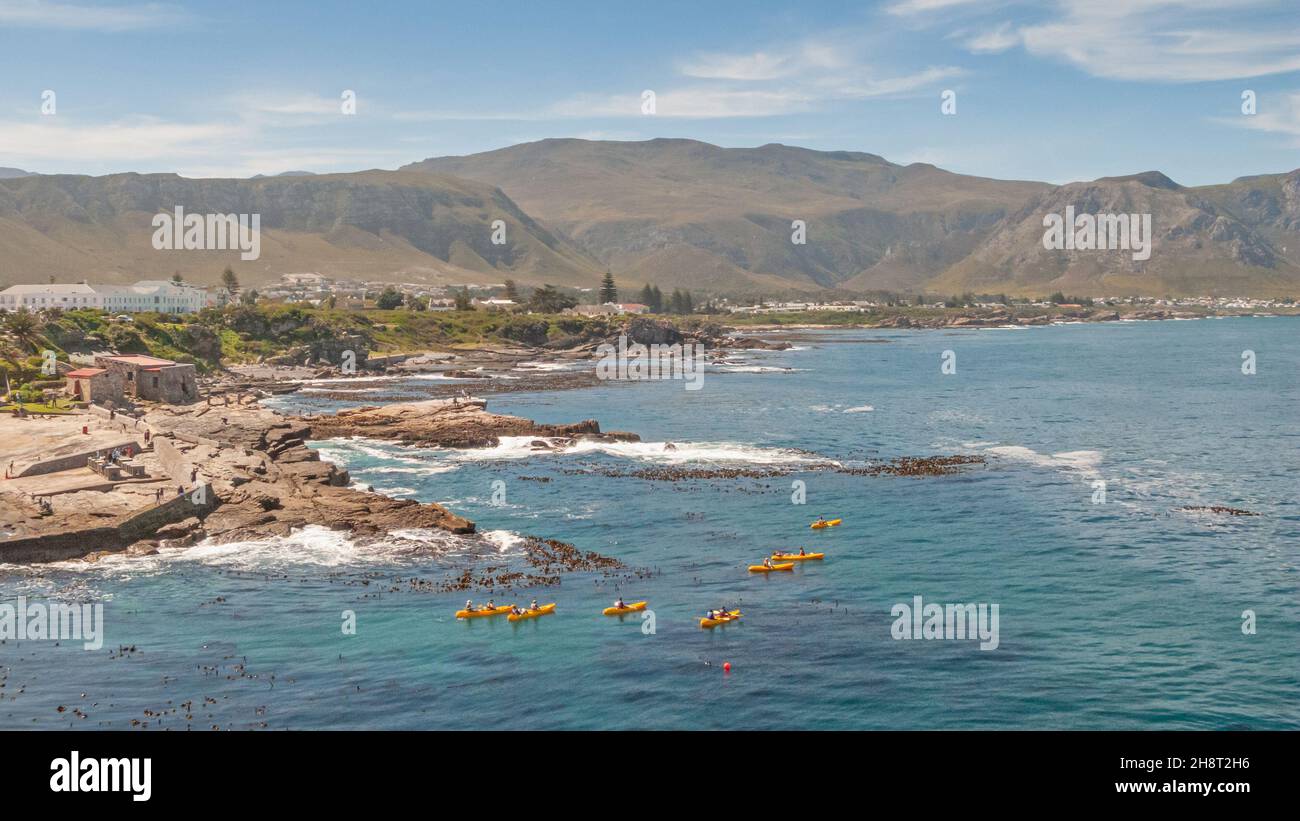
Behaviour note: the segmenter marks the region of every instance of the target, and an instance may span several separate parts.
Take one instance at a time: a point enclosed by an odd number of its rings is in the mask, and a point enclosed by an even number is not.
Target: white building
[[[0,310],[12,311],[24,308],[33,311],[54,308],[69,310],[84,308],[97,309],[112,313],[131,313],[152,312],[176,314],[193,313],[216,303],[216,298],[205,289],[193,285],[163,280],[144,280],[129,286],[77,284],[14,285],[0,292]]]

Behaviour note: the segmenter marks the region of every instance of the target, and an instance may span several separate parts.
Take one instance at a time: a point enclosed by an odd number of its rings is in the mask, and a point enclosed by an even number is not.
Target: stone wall
[[[152,538],[159,528],[193,517],[204,518],[218,506],[219,502],[210,485],[203,485],[198,495],[192,489],[182,496],[175,497],[159,505],[152,505],[121,517],[112,525],[93,527],[37,536],[20,537],[0,540],[0,562],[33,563],[62,561],[79,558],[98,551],[122,551],[139,540]],[[193,501],[196,494],[201,503]]]
[[[17,477],[27,477],[47,474],[86,466],[90,457],[100,452],[109,453],[115,448],[122,448],[131,447],[133,453],[139,453],[142,449],[139,443],[132,439],[124,439],[116,443],[78,453],[38,462],[31,465],[19,473]]]
[[[189,486],[191,473],[194,468],[194,463],[184,454],[179,451],[168,437],[155,437],[153,441],[155,452],[163,468],[171,479],[181,485]]]

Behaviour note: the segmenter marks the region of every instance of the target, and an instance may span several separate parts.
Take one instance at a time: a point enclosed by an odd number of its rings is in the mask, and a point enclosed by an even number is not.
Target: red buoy
[[[730,672],[731,666],[729,662],[724,662],[723,668],[725,673],[726,672]]]

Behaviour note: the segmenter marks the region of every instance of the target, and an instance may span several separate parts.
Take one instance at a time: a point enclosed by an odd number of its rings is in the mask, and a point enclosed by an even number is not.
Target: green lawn
[[[64,403],[49,404],[26,402],[21,405],[28,413],[49,414],[66,414],[71,412],[71,405]],[[12,403],[4,405],[0,405],[0,413],[11,413],[16,409],[17,404]]]

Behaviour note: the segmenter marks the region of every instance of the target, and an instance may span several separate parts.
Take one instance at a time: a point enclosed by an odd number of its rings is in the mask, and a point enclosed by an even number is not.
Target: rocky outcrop
[[[380,407],[370,406],[340,411],[334,415],[305,418],[313,438],[358,436],[398,441],[424,447],[468,448],[494,446],[505,436],[570,437],[581,435],[602,435],[595,419],[564,425],[541,424],[519,417],[488,413],[485,400],[473,399],[461,401],[453,399],[389,405]]]
[[[681,332],[670,322],[637,316],[633,318],[628,324],[625,330],[629,343],[648,345],[654,344],[669,345],[682,343],[683,337]]]

